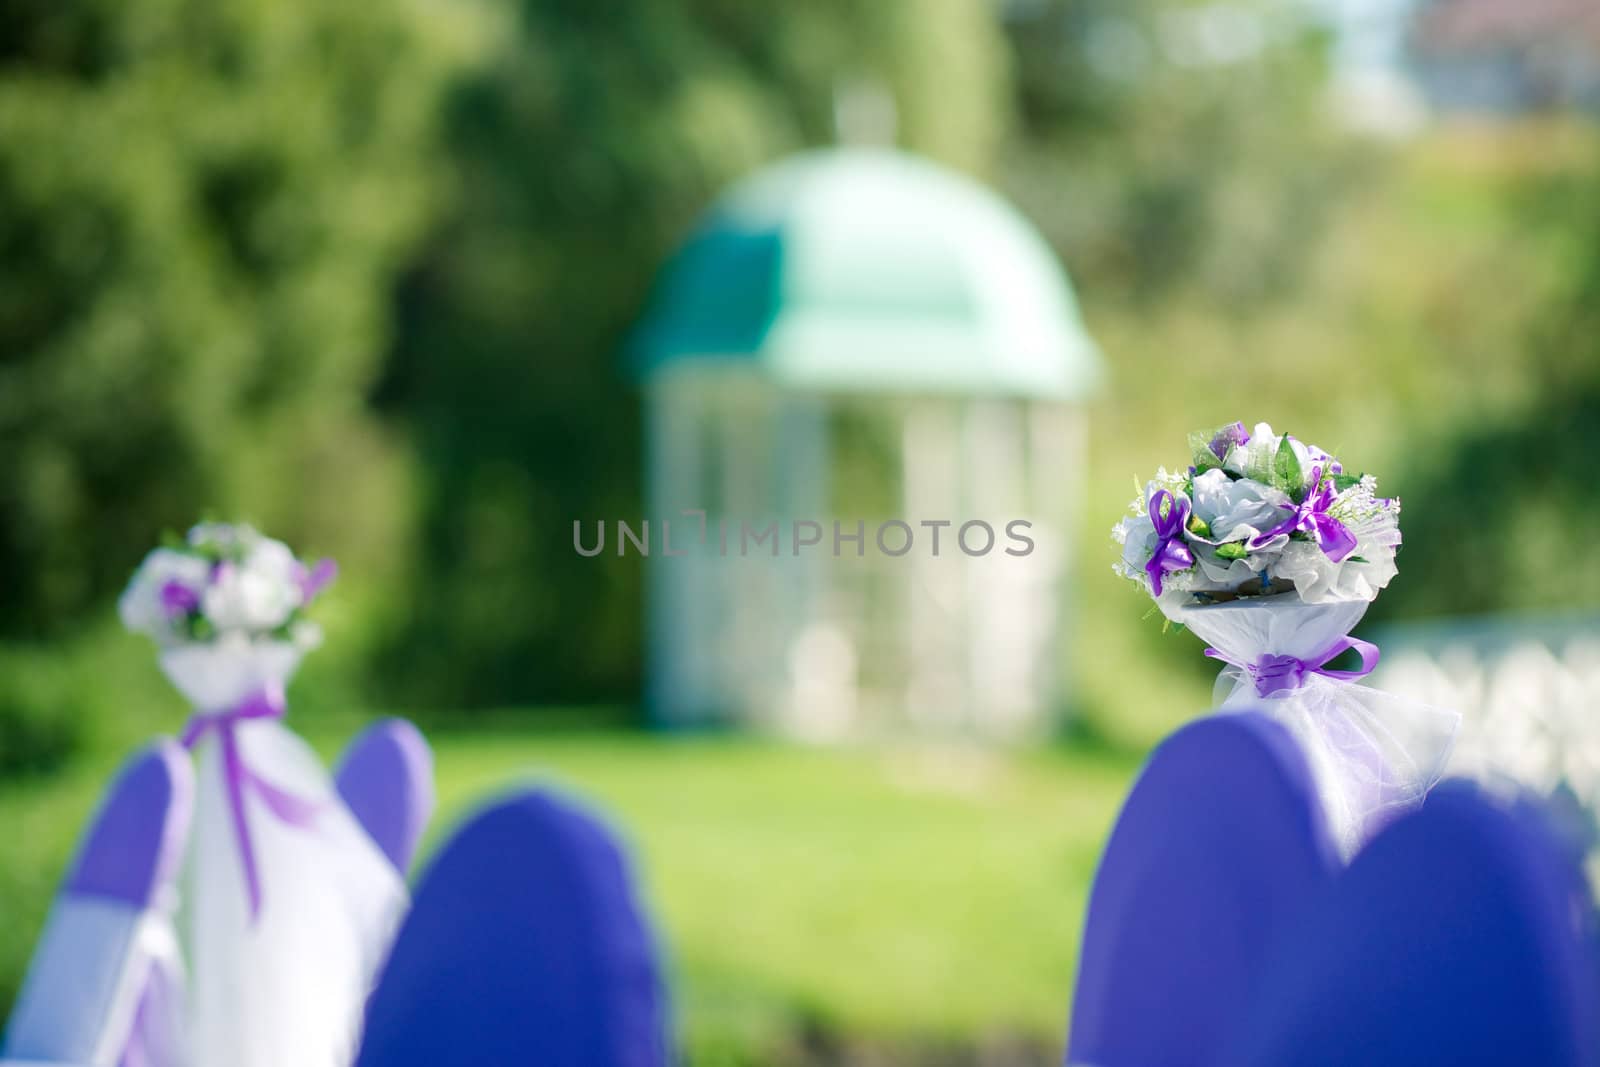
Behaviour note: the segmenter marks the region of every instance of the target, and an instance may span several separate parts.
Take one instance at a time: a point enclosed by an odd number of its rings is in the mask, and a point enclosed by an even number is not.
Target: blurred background
[[[1600,449],[1600,15],[1589,0],[828,0],[377,0],[346,6],[300,0],[14,0],[0,19],[0,818],[16,839],[0,866],[0,1016],[8,1004],[66,857],[111,765],[142,738],[179,729],[185,710],[112,606],[136,563],[161,534],[207,516],[244,519],[343,569],[320,615],[329,636],[293,688],[291,722],[331,753],[365,716],[413,716],[436,740],[444,814],[519,774],[548,773],[602,799],[630,830],[673,960],[690,1064],[1025,1064],[1058,1062],[1084,896],[1105,831],[1145,750],[1172,726],[1208,707],[1212,666],[1111,571],[1109,528],[1156,465],[1184,462],[1188,430],[1259,419],[1337,452],[1405,501],[1402,569],[1365,624],[1396,656],[1388,680],[1498,723],[1500,746],[1553,788],[1594,776],[1583,718],[1600,683],[1600,495],[1586,460]],[[674,299],[662,272],[730,187],[797,152],[894,145],[1009,203],[1066,269],[1091,343],[1060,454],[1042,453],[1029,507],[1055,515],[1040,660],[1062,668],[1021,710],[1027,740],[901,722],[822,747],[793,743],[850,686],[816,687],[784,731],[737,707],[711,731],[650,728],[650,558],[574,553],[571,525],[661,514],[647,475],[657,458],[636,351],[646,312]],[[882,426],[913,383],[854,400],[834,423],[827,515],[881,517],[901,490]],[[804,676],[840,663],[837,635],[810,633],[780,668]]]

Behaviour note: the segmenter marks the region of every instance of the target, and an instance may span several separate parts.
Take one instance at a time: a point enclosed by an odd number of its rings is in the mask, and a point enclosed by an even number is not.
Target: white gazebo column
[[[828,399],[810,392],[794,392],[780,398],[774,421],[773,503],[780,520],[782,547],[775,573],[779,578],[774,594],[762,608],[778,627],[778,648],[769,668],[778,674],[782,688],[770,707],[786,733],[819,739],[839,736],[855,726],[857,654],[850,637],[831,614],[834,567],[830,500],[832,484]],[[796,550],[796,523],[805,524],[800,533],[818,542]]]
[[[1074,619],[1066,613],[1066,595],[1070,580],[1071,544],[1079,529],[1081,485],[1088,463],[1086,418],[1079,408],[1055,401],[1037,401],[1029,404],[1027,474],[1030,517],[1034,523],[1034,551],[1028,559],[1035,576],[1037,660],[1034,676],[1035,699],[1045,714],[1059,706],[1071,682]]]
[[[960,403],[942,398],[917,398],[907,405],[903,435],[903,521],[909,524],[917,541],[903,557],[881,559],[885,572],[894,575],[905,602],[904,632],[907,650],[907,676],[904,699],[906,715],[912,725],[947,732],[958,727],[969,698],[963,643],[966,633],[966,591],[959,563],[950,557],[961,555],[953,537],[963,509]],[[953,524],[939,529],[940,555],[932,554],[933,530],[919,524],[925,521],[947,521]],[[903,530],[888,533],[889,547],[897,550]]]
[[[761,611],[767,594],[764,562],[740,557],[744,520],[760,526],[770,510],[767,487],[771,474],[765,462],[767,448],[752,436],[763,432],[763,414],[771,399],[763,383],[746,380],[741,374],[714,387],[720,418],[705,430],[717,461],[709,472],[708,539],[712,546],[701,593],[721,605],[718,614],[710,622],[715,668],[733,710],[742,720],[760,712],[766,674],[761,664],[777,652],[772,636],[772,620]]]
[[[973,527],[965,541],[976,552],[989,542],[986,555],[960,558],[966,579],[968,610],[967,652],[971,724],[975,733],[1005,738],[1025,735],[1040,711],[1032,675],[1037,666],[1041,633],[1037,604],[1040,570],[1038,558],[1008,556],[1007,522],[1026,517],[1026,426],[1022,402],[1006,399],[984,399],[968,404],[964,438],[968,505],[965,520],[986,522],[993,538],[980,527]]]
[[[648,703],[652,719],[660,726],[700,726],[719,713],[721,700],[702,616],[718,606],[708,602],[704,570],[709,560],[695,554],[665,558],[660,523],[674,520],[673,550],[689,546],[689,518],[680,514],[683,509],[705,507],[703,467],[707,460],[701,441],[701,421],[707,414],[691,375],[665,373],[646,390],[647,482],[647,515],[651,525],[651,556],[647,564],[649,637],[648,656]],[[608,553],[618,548],[608,542]],[[607,516],[608,524],[620,517]]]

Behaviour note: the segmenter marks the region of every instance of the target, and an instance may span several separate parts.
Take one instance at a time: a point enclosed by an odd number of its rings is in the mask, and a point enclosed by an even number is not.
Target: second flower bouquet
[[[1237,422],[1218,430],[1190,435],[1192,463],[1176,473],[1160,469],[1112,532],[1123,553],[1115,571],[1140,585],[1169,619],[1191,630],[1209,644],[1205,654],[1224,663],[1215,698],[1221,709],[1260,708],[1280,721],[1299,741],[1319,786],[1341,852],[1349,856],[1389,815],[1416,805],[1444,771],[1460,716],[1354,684],[1377,666],[1378,647],[1349,635],[1370,603],[1397,573],[1395,558],[1401,544],[1399,500],[1379,496],[1374,476],[1350,472],[1337,457],[1262,423],[1250,429]]]

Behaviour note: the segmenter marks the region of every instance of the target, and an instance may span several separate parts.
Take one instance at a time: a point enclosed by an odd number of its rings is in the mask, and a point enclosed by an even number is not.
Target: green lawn
[[[615,819],[636,851],[647,901],[664,930],[683,1037],[695,1067],[901,1055],[906,1060],[976,1048],[1023,1050],[1011,1063],[1058,1060],[1087,885],[1106,832],[1135,767],[1132,759],[1058,750],[1009,755],[961,749],[811,750],[729,738],[668,739],[628,733],[575,734],[508,731],[435,733],[441,808],[429,847],[478,800],[523,781],[554,781],[589,798]],[[48,781],[0,786],[0,819],[16,843],[0,871],[0,995],[8,1002],[56,880],[110,763],[90,761]],[[319,747],[337,751],[331,735]]]

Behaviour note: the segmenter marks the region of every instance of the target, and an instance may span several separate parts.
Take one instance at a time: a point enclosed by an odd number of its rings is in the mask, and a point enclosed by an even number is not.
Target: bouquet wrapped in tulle
[[[316,753],[283,724],[286,686],[306,652],[320,643],[321,632],[306,610],[335,572],[331,560],[306,566],[283,544],[242,525],[201,524],[183,540],[149,553],[118,604],[124,624],[157,640],[162,670],[195,709],[182,738],[198,759],[196,809],[185,869],[183,947],[189,970],[188,1062],[198,1065],[342,1067],[353,1055],[366,998],[407,900],[402,878],[346,808]]]
[[[1178,472],[1158,471],[1112,531],[1123,552],[1114,569],[1147,591],[1167,618],[1192,630],[1210,645],[1205,654],[1225,663],[1216,694],[1220,709],[1259,708],[1281,721],[1301,743],[1318,782],[1340,849],[1348,856],[1391,814],[1417,804],[1443,772],[1459,720],[1457,713],[1406,701],[1354,683],[1377,665],[1378,648],[1348,635],[1371,602],[1397,573],[1395,557],[1401,543],[1399,500],[1379,497],[1374,476],[1349,472],[1336,457],[1261,423],[1251,430],[1236,422],[1216,431],[1191,435],[1192,464]]]

